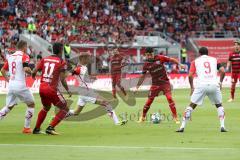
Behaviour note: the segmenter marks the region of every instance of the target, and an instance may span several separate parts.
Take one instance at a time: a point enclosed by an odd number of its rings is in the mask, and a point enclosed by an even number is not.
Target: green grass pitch
[[[130,107],[120,100],[120,103],[116,110],[117,114],[127,112],[132,118],[126,126],[114,126],[112,120],[106,115],[100,117],[96,119],[84,122],[80,122],[64,121],[55,129],[62,134],[58,136],[40,135],[25,135],[21,134],[24,121],[25,107],[23,104],[18,105],[4,120],[0,121],[0,160],[40,160],[44,159],[59,160],[145,160],[149,159],[168,160],[228,160],[240,160],[240,100],[238,91],[236,94],[236,101],[231,103],[226,102],[229,96],[229,89],[223,89],[223,98],[226,115],[226,128],[230,131],[227,133],[219,133],[219,122],[215,107],[210,104],[209,100],[205,99],[205,103],[193,113],[192,121],[187,126],[184,134],[174,133],[179,126],[172,121],[165,120],[158,124],[152,124],[148,123],[140,124],[136,123],[137,118],[132,116],[137,115],[144,105],[146,98],[138,98],[136,106]],[[182,114],[189,101],[189,90],[175,90],[173,94],[177,105],[178,112]],[[169,114],[170,110],[164,96],[159,96],[154,102],[148,113],[153,113],[161,109],[162,113]],[[32,127],[35,125],[37,114],[41,106],[39,95],[35,94],[36,104],[36,109]],[[0,95],[0,106],[4,106],[5,102],[5,95]],[[45,129],[48,124],[51,115],[50,113],[42,128]],[[83,111],[92,110],[95,106],[88,105]],[[73,96],[74,102],[73,108],[77,100],[77,96]]]

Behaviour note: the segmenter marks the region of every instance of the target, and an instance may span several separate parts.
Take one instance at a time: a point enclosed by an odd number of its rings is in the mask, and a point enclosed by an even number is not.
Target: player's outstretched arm
[[[231,66],[231,61],[228,61],[227,64],[226,71],[229,71]]]
[[[33,69],[32,74],[32,78],[35,79],[37,72],[42,70],[43,66],[43,59],[37,64],[36,68]]]
[[[191,88],[191,92],[190,94],[191,96],[194,90],[194,86],[193,82],[194,76],[194,72],[189,72],[188,79],[189,77],[189,83]]]
[[[71,92],[70,92],[66,81],[67,73],[66,71],[62,72],[60,74],[60,80],[63,86],[69,95],[70,98],[72,96]]]
[[[220,67],[219,69],[220,79],[220,87],[222,90],[222,83],[224,79],[225,75],[225,71],[224,67]]]
[[[169,61],[175,64],[176,64],[181,68],[185,68],[185,66],[178,61],[178,60],[174,58],[170,58]]]

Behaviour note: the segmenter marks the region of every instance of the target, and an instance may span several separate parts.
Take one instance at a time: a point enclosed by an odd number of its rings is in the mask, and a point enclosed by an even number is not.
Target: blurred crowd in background
[[[2,49],[11,48],[19,38],[19,34],[23,32],[35,33],[50,42],[58,41],[65,43],[102,43],[113,42],[121,44],[126,43],[132,43],[136,40],[133,37],[153,34],[157,32],[163,33],[181,44],[186,44],[187,38],[197,31],[211,31],[216,32],[227,31],[240,32],[240,0],[147,0],[58,0],[0,0],[0,45]],[[41,53],[35,53],[29,47],[29,53],[33,53],[30,57],[34,57],[36,62],[37,55],[41,55]]]

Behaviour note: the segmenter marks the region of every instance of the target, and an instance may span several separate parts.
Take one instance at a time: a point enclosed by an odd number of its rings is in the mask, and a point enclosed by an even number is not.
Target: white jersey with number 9
[[[218,71],[217,66],[217,59],[213,57],[205,55],[203,55],[196,59],[191,65],[190,72],[192,72],[196,73],[197,77],[197,85],[200,84],[216,84],[218,83],[218,79],[217,75]]]

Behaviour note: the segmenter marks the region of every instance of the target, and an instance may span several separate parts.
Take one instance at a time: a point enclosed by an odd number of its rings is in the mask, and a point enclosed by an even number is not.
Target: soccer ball
[[[153,113],[151,116],[151,122],[154,124],[159,124],[161,120],[160,114],[158,113]]]

